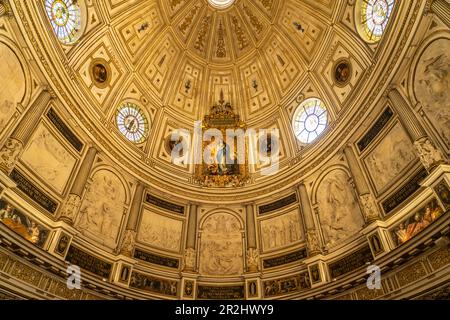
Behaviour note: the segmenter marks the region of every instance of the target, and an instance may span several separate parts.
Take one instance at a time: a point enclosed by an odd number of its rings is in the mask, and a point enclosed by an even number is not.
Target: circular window
[[[144,113],[140,107],[135,104],[131,103],[125,103],[117,110],[116,119],[116,123],[118,128],[123,135],[130,141],[137,144],[144,142],[146,140],[149,126],[148,121]]]
[[[57,38],[64,44],[70,44],[79,39],[82,27],[82,18],[81,8],[78,1],[74,0],[46,0],[45,3],[47,14]]]
[[[214,7],[217,8],[222,9],[227,8],[232,5],[235,1],[236,0],[208,0],[208,3]]]
[[[294,133],[299,141],[303,143],[308,144],[312,142],[317,139],[320,134],[326,129],[328,122],[328,115],[327,110],[323,103],[320,99],[315,98],[311,98],[304,101],[297,109],[294,115],[293,121],[293,125]]]
[[[384,33],[389,21],[389,19],[392,13],[395,2],[395,0],[360,0],[356,8],[357,12],[357,20],[360,24],[359,31],[366,41],[371,42],[376,42],[380,40]]]

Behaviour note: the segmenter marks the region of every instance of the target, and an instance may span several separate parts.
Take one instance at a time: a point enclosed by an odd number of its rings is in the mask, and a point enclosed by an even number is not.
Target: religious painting
[[[181,236],[183,233],[183,221],[176,219],[144,209],[138,234],[138,241],[143,243],[160,249],[164,249],[176,252],[180,252],[181,242]]]
[[[223,276],[228,276],[241,275],[243,272],[243,251],[242,232],[239,221],[233,214],[219,212],[209,216],[203,223],[201,229],[200,254],[200,272],[202,275]]]
[[[380,192],[402,174],[405,169],[414,161],[417,159],[413,144],[400,123],[396,123],[394,127],[389,132],[369,154],[364,160],[372,180],[378,192]]]
[[[54,250],[54,252],[63,257],[64,257],[67,252],[71,241],[71,237],[67,234],[63,232],[62,232],[59,237],[57,244]]]
[[[450,189],[446,181],[447,180],[444,180],[438,184],[434,189],[439,198],[444,206],[446,210],[450,209]]]
[[[76,226],[80,230],[86,235],[108,247],[114,248],[117,244],[119,231],[125,217],[124,213],[125,211],[126,191],[120,179],[115,174],[110,171],[102,169],[96,172],[92,178],[92,183],[89,185],[81,205],[79,217]]]
[[[260,224],[261,230],[262,245],[263,251],[273,250],[288,246],[303,241],[303,236],[302,227],[300,219],[300,214],[297,209],[293,211],[270,219],[261,220]]]
[[[337,245],[354,235],[362,228],[365,223],[353,189],[350,183],[350,178],[348,174],[341,169],[336,169],[327,174],[321,182],[317,191],[317,199],[319,210],[319,217],[325,240],[326,246],[331,247]]]
[[[12,205],[5,201],[0,199],[0,220],[3,224],[16,233],[28,241],[41,248],[44,248],[47,239],[50,231],[46,228],[42,226],[34,220],[30,218]]]
[[[315,264],[311,266],[310,265],[309,270],[311,279],[311,283],[314,284],[319,283],[322,281],[321,276],[320,269],[318,264]]]
[[[92,60],[90,66],[90,75],[92,80],[98,88],[106,88],[109,84],[111,80],[112,73],[108,63],[105,59],[99,58]]]
[[[450,39],[440,38],[430,44],[423,53],[419,60],[415,71],[414,88],[416,97],[421,104],[425,113],[446,144],[447,148],[450,149],[450,53],[448,48],[450,47]]]
[[[344,60],[339,60],[334,67],[334,80],[337,85],[341,87],[345,86],[350,82],[352,75],[352,67],[350,61],[346,59],[342,59]]]
[[[76,159],[52,133],[41,123],[30,140],[21,157],[21,160],[28,166],[40,177],[47,183],[51,185],[55,190],[62,194],[76,163]]]
[[[235,114],[230,103],[225,102],[223,92],[221,95],[219,103],[211,108],[210,115],[205,116],[201,127],[205,130],[204,138],[202,134],[201,152],[196,151],[196,157],[201,158],[201,164],[196,164],[195,180],[198,184],[208,187],[237,187],[242,186],[249,180],[248,171],[248,138],[244,134],[245,125],[240,119],[239,115]],[[227,133],[231,131],[244,133],[239,136],[227,136]]]
[[[26,85],[25,76],[21,64],[14,52],[5,44],[0,42],[0,57],[2,57],[2,63],[0,63],[0,79],[8,79],[8,81],[2,81],[2,85],[0,87],[0,136],[3,134],[6,127],[15,113],[17,104],[21,102],[25,93],[25,83]]]
[[[440,217],[444,212],[438,203],[437,199],[433,199],[423,207],[416,212],[411,215],[395,227],[392,233],[392,236],[395,244],[398,246],[406,242],[418,234]]]

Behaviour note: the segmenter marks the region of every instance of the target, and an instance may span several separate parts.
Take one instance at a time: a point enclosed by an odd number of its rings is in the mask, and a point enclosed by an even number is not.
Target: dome
[[[0,77],[10,80],[0,89],[0,243],[17,242],[23,253],[38,248],[37,258],[58,272],[65,272],[67,262],[86,277],[81,286],[59,298],[78,299],[82,297],[141,299],[326,299],[423,298],[443,289],[447,275],[432,285],[426,281],[449,267],[450,258],[443,244],[448,241],[450,169],[448,165],[450,146],[448,101],[450,65],[448,53],[450,35],[445,0],[425,1],[366,0],[362,1],[300,0],[144,0],[126,1],[46,0],[29,3],[0,1],[0,53],[7,63],[0,67]],[[367,266],[389,271],[389,280],[375,290],[359,281],[366,276]],[[25,281],[24,286],[0,286],[0,295],[31,298],[26,289],[34,284]],[[6,245],[0,251],[0,270],[4,259],[21,262],[24,258]],[[411,281],[407,273],[412,264],[424,275]],[[48,274],[38,262],[32,264],[37,273]],[[420,258],[404,259],[420,247]],[[406,297],[393,289],[412,288]]]

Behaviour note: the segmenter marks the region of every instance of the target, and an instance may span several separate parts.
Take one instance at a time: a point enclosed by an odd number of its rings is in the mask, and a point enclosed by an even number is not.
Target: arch
[[[315,180],[311,190],[312,190],[311,195],[311,203],[313,206],[317,205],[317,192],[320,185],[324,178],[331,172],[335,170],[341,170],[345,172],[350,179],[351,177],[351,173],[348,167],[344,166],[346,165],[338,164],[340,165],[334,165],[329,167],[320,174],[316,180]]]
[[[0,35],[0,55],[3,61],[0,67],[0,78],[10,80],[5,82],[4,82],[0,88],[0,132],[3,132],[11,121],[19,105],[26,106],[29,104],[31,95],[31,75],[25,58],[20,50],[10,39]]]

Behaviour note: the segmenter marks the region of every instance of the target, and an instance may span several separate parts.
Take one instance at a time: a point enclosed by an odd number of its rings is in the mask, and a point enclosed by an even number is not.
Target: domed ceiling
[[[37,3],[29,5],[30,11],[40,23],[36,26],[46,31],[41,44],[52,63],[46,67],[49,75],[75,121],[129,173],[163,190],[184,196],[189,189],[189,198],[208,197],[193,179],[195,166],[185,163],[174,165],[167,147],[167,137],[179,128],[193,132],[194,121],[201,120],[219,100],[224,99],[250,128],[280,129],[280,159],[279,182],[289,177],[292,181],[324,161],[327,157],[320,156],[343,131],[348,134],[352,111],[356,107],[356,98],[366,97],[371,89],[370,83],[378,79],[385,67],[381,59],[389,47],[363,41],[356,30],[354,4],[343,1],[319,0],[255,0],[216,1],[208,0],[138,0],[130,1],[107,0],[82,3],[82,36],[71,44],[60,43],[53,33],[44,7]],[[314,144],[306,145],[297,139],[292,129],[293,118],[299,105],[310,98],[320,98],[327,109],[328,128]],[[116,124],[117,109],[126,102],[141,107],[148,119],[148,137],[143,143],[131,143],[121,135]],[[251,168],[251,182],[237,198],[233,190],[208,190],[212,197],[229,195],[229,200],[234,201],[260,189],[261,183],[271,187],[265,193],[277,192],[270,177],[262,177],[258,173],[264,165],[256,165]],[[342,61],[349,66],[347,78],[340,82],[336,77],[336,69]]]

